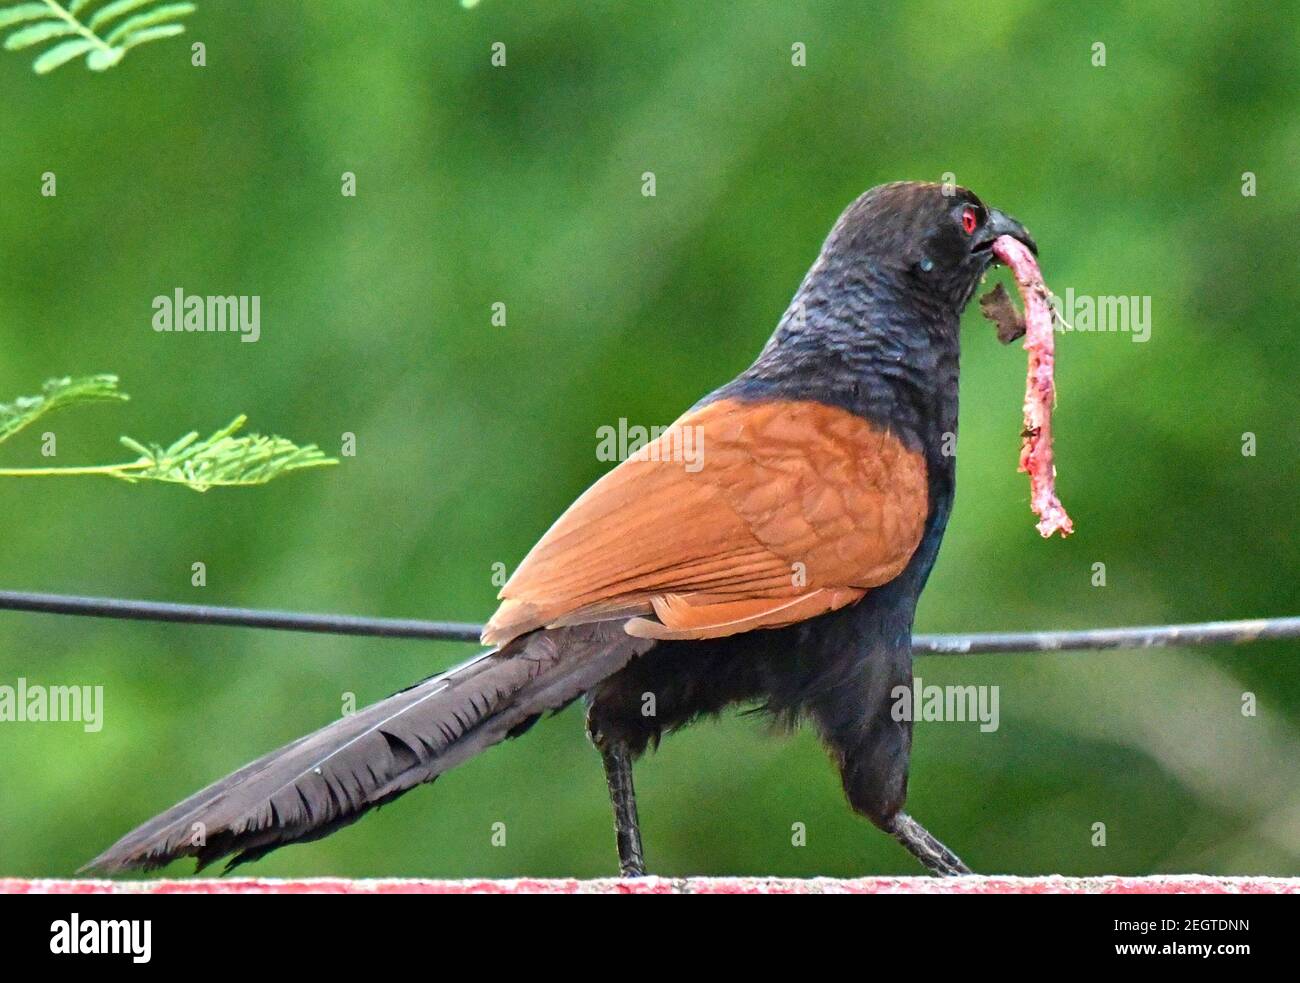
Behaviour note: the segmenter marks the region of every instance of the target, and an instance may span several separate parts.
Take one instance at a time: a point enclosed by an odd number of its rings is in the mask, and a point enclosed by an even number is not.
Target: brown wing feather
[[[846,411],[814,402],[780,401],[753,403],[728,400],[712,403],[679,419],[665,434],[599,480],[566,511],[531,551],[501,592],[503,602],[484,632],[484,643],[497,644],[540,626],[654,614],[658,621],[637,616],[627,631],[646,637],[711,637],[802,620],[858,600],[866,590],[890,580],[904,568],[920,540],[928,507],[924,460],[887,432]],[[674,448],[693,447],[699,456],[683,461]],[[695,427],[693,440],[682,442],[680,429]]]
[[[719,637],[765,627],[779,627],[835,610],[859,600],[867,591],[855,588],[831,589],[822,588],[790,598],[764,598],[716,601],[708,594],[683,595],[669,594],[654,598],[652,606],[657,619],[633,618],[624,626],[630,636],[663,640]]]

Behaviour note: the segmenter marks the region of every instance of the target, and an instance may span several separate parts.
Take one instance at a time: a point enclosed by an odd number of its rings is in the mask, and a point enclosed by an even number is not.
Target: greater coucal
[[[233,866],[288,843],[320,838],[447,770],[585,694],[588,733],[604,759],[623,874],[645,873],[632,779],[632,761],[663,734],[735,703],[760,703],[778,718],[812,721],[835,759],[851,806],[894,837],[935,874],[967,872],[960,859],[904,812],[912,723],[891,712],[897,687],[911,687],[911,634],[916,604],[932,567],[953,505],[958,399],[959,317],[993,258],[992,243],[1005,234],[1037,250],[1023,226],[964,189],[924,183],[892,183],[867,191],[842,213],[770,340],[749,369],[699,402],[664,434],[596,482],[551,526],[501,591],[502,603],[482,634],[491,650],[268,754],[132,831],[88,865],[105,871],[158,866],[180,856],[195,856],[200,867],[234,852]],[[691,428],[694,465],[681,458],[685,428]]]

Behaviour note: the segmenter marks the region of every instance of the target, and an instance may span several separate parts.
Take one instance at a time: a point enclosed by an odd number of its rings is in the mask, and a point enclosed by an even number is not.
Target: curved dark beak
[[[995,208],[990,208],[989,217],[983,228],[980,239],[976,246],[977,249],[990,247],[995,239],[1002,235],[1008,235],[1023,243],[1036,257],[1038,253],[1036,242],[1019,221]]]

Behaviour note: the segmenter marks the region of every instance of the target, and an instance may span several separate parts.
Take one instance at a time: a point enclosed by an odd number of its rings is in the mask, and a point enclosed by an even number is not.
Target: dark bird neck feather
[[[919,594],[935,558],[951,508],[954,492],[959,362],[959,311],[952,299],[929,296],[905,268],[886,262],[847,262],[825,251],[809,271],[775,331],[755,362],[740,376],[705,399],[812,400],[845,409],[898,436],[907,446],[926,455],[930,506],[925,537],[904,578],[913,580],[909,587]]]

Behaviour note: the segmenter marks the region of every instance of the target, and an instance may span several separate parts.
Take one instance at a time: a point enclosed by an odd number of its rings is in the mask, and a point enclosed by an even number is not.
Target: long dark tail
[[[427,782],[505,738],[521,733],[545,711],[560,709],[654,643],[625,635],[619,622],[536,631],[335,722],[257,760],[199,792],[129,833],[83,868],[111,872],[132,868],[154,868],[186,855],[197,858],[199,869],[228,854],[236,854],[229,866],[253,860],[287,843],[315,840],[353,822],[370,809],[385,804],[416,785]]]

